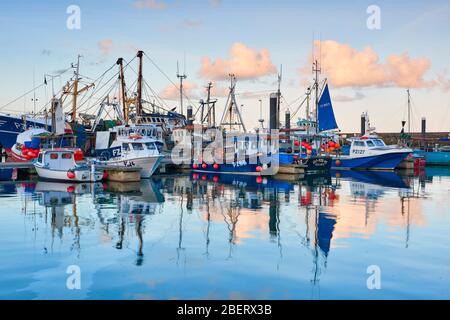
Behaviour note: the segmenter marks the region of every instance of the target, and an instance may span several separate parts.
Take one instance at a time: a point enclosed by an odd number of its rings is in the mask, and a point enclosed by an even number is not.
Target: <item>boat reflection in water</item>
[[[428,171],[417,174],[398,174],[394,172],[334,171],[327,175],[308,175],[296,182],[256,176],[193,174],[172,176],[160,176],[138,183],[69,184],[44,182],[19,184],[3,189],[12,191],[0,202],[17,194],[26,199],[27,219],[32,207],[36,207],[32,227],[37,239],[52,239],[51,247],[60,238],[59,252],[64,253],[64,260],[59,263],[82,265],[87,283],[77,298],[95,297],[136,299],[145,298],[262,298],[350,298],[413,297],[417,294],[436,295],[436,287],[445,287],[450,281],[441,271],[445,258],[435,254],[433,260],[433,272],[419,272],[425,279],[414,280],[421,291],[404,290],[405,283],[411,283],[412,275],[428,267],[420,264],[404,271],[402,259],[426,250],[426,255],[438,245],[417,244],[428,227],[436,238],[445,221],[424,211],[431,205],[445,207],[448,196],[443,187],[434,188],[434,184],[450,185],[450,173]],[[365,288],[367,266],[375,262],[386,267],[384,275],[393,287],[386,286],[381,296],[375,296]],[[58,292],[57,296],[50,294],[49,278],[41,277],[40,286],[31,284],[40,273],[32,273],[29,288],[38,297],[74,298],[71,292]],[[40,244],[31,238],[29,251]],[[48,276],[59,270],[55,267],[45,271]],[[10,233],[21,234],[21,227],[13,228]],[[434,287],[421,286],[422,281],[432,282]],[[11,286],[8,290],[20,292],[21,286]],[[25,258],[24,265],[33,264],[33,259]],[[437,201],[431,204],[427,200],[432,197]],[[52,260],[62,259],[52,254]],[[390,274],[390,270],[400,271]]]

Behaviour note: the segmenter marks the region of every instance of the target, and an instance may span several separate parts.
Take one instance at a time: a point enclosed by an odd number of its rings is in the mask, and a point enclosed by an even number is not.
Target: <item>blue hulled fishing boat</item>
[[[268,169],[268,165],[261,162],[261,146],[262,140],[258,135],[236,136],[226,139],[224,147],[215,149],[213,155],[204,154],[204,150],[199,148],[202,154],[194,155],[191,165],[193,171],[197,172],[215,174],[220,174],[259,175],[264,174],[264,171]],[[212,159],[206,159],[207,157]]]
[[[340,153],[333,155],[333,169],[355,169],[378,170],[394,170],[408,155],[412,153],[412,150],[408,148],[403,148],[396,146],[386,145],[382,139],[374,132],[375,128],[370,128],[369,117],[365,115],[366,126],[365,124],[366,132],[363,136],[354,138],[348,139],[351,143],[348,153]]]

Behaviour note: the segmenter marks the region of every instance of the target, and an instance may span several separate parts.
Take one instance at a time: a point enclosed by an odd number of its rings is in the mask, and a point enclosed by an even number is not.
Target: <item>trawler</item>
[[[338,128],[332,107],[331,98],[329,92],[328,85],[325,80],[322,89],[320,89],[319,78],[320,68],[316,60],[313,64],[313,71],[315,75],[313,87],[315,91],[315,101],[313,111],[310,113],[310,102],[311,88],[307,89],[305,97],[298,107],[291,115],[290,110],[286,110],[285,119],[285,127],[280,129],[280,149],[279,156],[281,165],[285,164],[288,165],[295,163],[299,163],[305,166],[305,173],[314,173],[328,172],[331,167],[331,159],[328,148],[322,148],[324,142],[329,140],[333,136],[332,131]],[[296,127],[292,128],[290,123],[291,119],[300,109],[306,102],[306,118],[298,120]],[[281,96],[279,88],[277,94],[271,97],[271,110],[278,104]]]

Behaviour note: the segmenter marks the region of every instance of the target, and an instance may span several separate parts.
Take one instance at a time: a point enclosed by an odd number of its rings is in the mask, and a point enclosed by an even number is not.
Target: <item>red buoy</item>
[[[213,165],[213,167],[215,170],[219,169],[219,165],[217,163]]]
[[[207,164],[205,163],[203,163],[202,166],[203,169],[206,169],[207,168]]]
[[[74,179],[76,176],[74,172],[70,171],[67,172],[67,177],[70,179]]]

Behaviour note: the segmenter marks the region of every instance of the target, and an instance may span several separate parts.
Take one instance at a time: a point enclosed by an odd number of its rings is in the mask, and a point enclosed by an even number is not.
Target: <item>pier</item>
[[[34,166],[32,162],[1,162],[0,165],[0,169],[30,169],[34,168]]]
[[[437,141],[441,138],[450,137],[450,132],[427,132],[423,135],[422,132],[411,132],[410,135],[413,142],[414,146],[419,145],[424,142],[428,144],[433,143],[442,143],[441,141]],[[391,144],[397,144],[400,139],[401,133],[399,132],[377,132],[378,135],[384,140],[386,144],[390,145]],[[343,133],[340,135],[344,135],[347,137],[359,136],[362,134],[358,132],[359,133]]]

